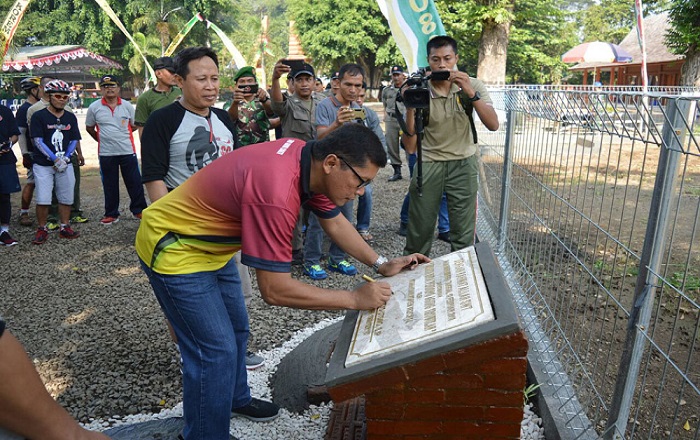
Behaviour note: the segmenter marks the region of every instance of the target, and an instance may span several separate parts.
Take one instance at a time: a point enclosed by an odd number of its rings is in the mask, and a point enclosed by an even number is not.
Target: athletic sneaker
[[[332,271],[351,276],[357,274],[357,270],[354,265],[353,265],[346,260],[343,260],[335,264],[329,257],[328,264],[328,268]]]
[[[72,239],[78,238],[80,234],[78,231],[74,231],[70,226],[66,225],[65,227],[62,227],[59,233],[59,237],[61,238]]]
[[[143,219],[142,218],[142,213],[136,213],[138,214],[134,214],[134,217],[139,220]]]
[[[19,224],[22,226],[32,226],[33,223],[28,213],[20,213],[19,220]]]
[[[101,224],[104,225],[111,225],[118,222],[120,218],[116,217],[104,216],[100,221]]]
[[[2,231],[2,233],[0,233],[0,244],[4,245],[5,246],[13,246],[18,244],[17,240],[16,240],[12,237],[11,236],[8,231]]]
[[[55,231],[59,229],[60,228],[60,224],[56,222],[52,221],[48,221],[46,224],[46,229],[49,231]]]
[[[232,409],[232,416],[244,417],[253,421],[262,422],[271,421],[279,416],[279,406],[273,403],[255,398],[252,398],[251,402],[247,405],[236,409]]]
[[[245,358],[246,366],[246,370],[254,370],[264,365],[266,359],[252,352],[248,351],[246,354],[246,360]]]
[[[42,227],[38,228],[34,238],[32,242],[33,244],[38,245],[42,244],[47,240],[48,236],[48,230],[45,228],[40,228]]]
[[[84,223],[89,221],[89,219],[84,217],[81,215],[76,215],[70,218],[70,220],[71,223]]]
[[[311,278],[315,280],[322,280],[327,278],[328,276],[325,270],[318,264],[307,264],[309,263],[303,265],[303,270],[304,274]]]

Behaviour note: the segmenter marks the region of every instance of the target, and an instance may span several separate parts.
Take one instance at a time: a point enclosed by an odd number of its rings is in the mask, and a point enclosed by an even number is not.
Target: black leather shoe
[[[402,178],[402,176],[399,172],[399,174],[395,174],[391,176],[388,180],[390,182],[391,182],[403,179]]]
[[[438,234],[437,237],[438,239],[447,243],[451,243],[450,234],[449,236],[449,231],[445,232],[443,232]]]
[[[400,223],[400,227],[398,233],[398,235],[405,237],[407,236],[407,224],[405,223]]]

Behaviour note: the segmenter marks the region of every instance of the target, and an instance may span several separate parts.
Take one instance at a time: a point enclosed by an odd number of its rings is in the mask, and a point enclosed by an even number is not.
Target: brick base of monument
[[[523,413],[523,391],[526,385],[527,341],[522,331],[498,337],[450,352],[442,353],[412,363],[408,363],[328,389],[341,414],[334,426],[351,427],[343,420],[354,416],[352,427],[361,427],[362,400],[355,398],[363,396],[366,436],[337,436],[330,426],[325,438],[334,440],[365,439],[373,440],[456,439],[519,439]]]
[[[324,440],[366,440],[366,434],[365,402],[363,397],[357,397],[335,404],[331,412],[328,426]]]

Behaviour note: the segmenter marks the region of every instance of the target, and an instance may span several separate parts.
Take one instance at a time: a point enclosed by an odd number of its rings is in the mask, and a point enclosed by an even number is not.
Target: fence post
[[[513,137],[516,123],[515,119],[517,115],[516,109],[517,97],[518,91],[505,90],[504,100],[507,116],[506,133],[503,157],[503,164],[502,183],[500,201],[499,223],[498,232],[497,252],[502,254],[504,247],[507,235],[509,200],[512,170],[512,151]]]
[[[606,430],[603,437],[607,439],[624,439],[644,350],[647,346],[645,337],[640,333],[648,328],[657,285],[657,277],[653,273],[660,273],[661,258],[664,251],[666,234],[669,218],[670,206],[683,147],[679,138],[685,127],[683,120],[690,108],[690,101],[676,99],[668,99],[667,113],[668,117],[665,121],[662,132],[663,142],[659,152],[659,159],[649,216],[640,262],[639,272],[636,282],[634,297],[629,319],[626,338],[618,370],[617,378],[609,412]]]

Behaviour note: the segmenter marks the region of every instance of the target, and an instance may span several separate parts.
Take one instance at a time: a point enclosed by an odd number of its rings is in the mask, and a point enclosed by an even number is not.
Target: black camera
[[[403,101],[406,107],[411,108],[429,108],[430,98],[430,93],[428,89],[428,80],[434,80],[441,81],[448,80],[450,75],[450,71],[436,71],[426,76],[426,70],[422,68],[409,76],[404,85],[407,89],[403,92]]]
[[[239,90],[243,92],[245,94],[254,94],[258,92],[259,86],[258,84],[253,84],[249,85],[245,85],[239,86]]]

